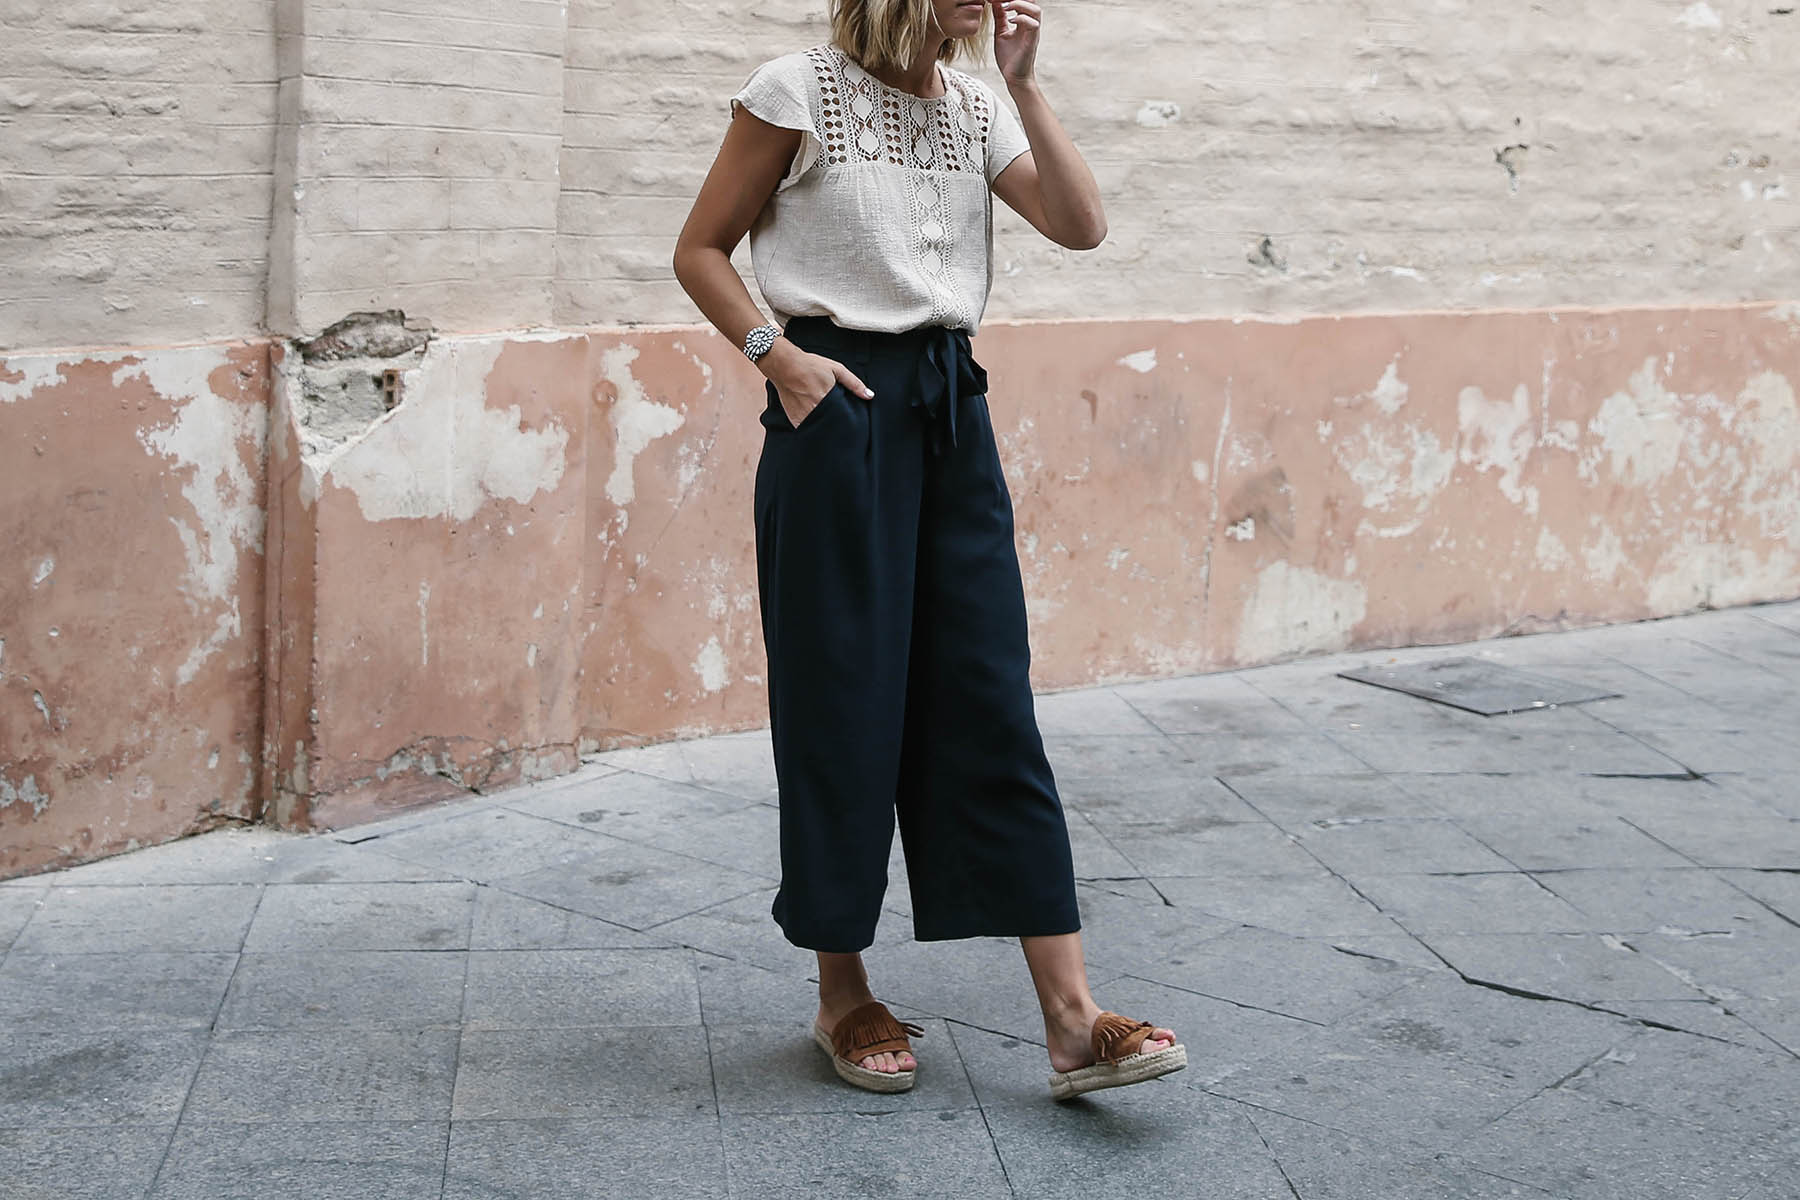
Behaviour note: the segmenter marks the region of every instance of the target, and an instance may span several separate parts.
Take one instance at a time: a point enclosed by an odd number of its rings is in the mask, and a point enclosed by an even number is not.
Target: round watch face
[[[771,324],[759,327],[750,331],[746,336],[744,350],[747,357],[753,362],[758,360],[772,348],[773,342],[780,332],[779,328]]]

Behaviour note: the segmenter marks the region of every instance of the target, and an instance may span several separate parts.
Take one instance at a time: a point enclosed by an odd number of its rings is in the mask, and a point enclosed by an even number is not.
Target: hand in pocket
[[[837,385],[841,384],[849,390],[868,399],[874,394],[857,376],[841,363],[821,355],[808,353],[794,358],[780,374],[772,374],[768,377],[775,386],[783,409],[792,427],[797,428]]]

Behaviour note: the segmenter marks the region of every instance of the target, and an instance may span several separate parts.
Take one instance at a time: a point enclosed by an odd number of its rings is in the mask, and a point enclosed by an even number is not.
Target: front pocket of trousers
[[[819,410],[833,401],[833,392],[840,390],[837,384],[826,395],[803,416],[798,426],[793,423],[782,403],[778,390],[771,380],[765,383],[766,403],[759,421],[765,429],[778,433],[795,433],[804,428],[810,428],[821,414]]]
[[[798,426],[793,426],[794,432],[803,432],[814,426],[823,415],[823,410],[837,399],[842,398],[844,388],[841,382],[834,384],[830,390],[803,416]]]

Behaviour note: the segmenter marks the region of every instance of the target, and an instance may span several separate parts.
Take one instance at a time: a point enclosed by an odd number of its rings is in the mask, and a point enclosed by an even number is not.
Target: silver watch
[[[767,354],[782,331],[779,326],[771,323],[760,326],[749,331],[744,342],[743,351],[747,358],[754,363]]]

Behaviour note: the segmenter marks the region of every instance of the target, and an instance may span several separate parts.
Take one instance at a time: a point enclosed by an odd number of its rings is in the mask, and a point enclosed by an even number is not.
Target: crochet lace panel
[[[826,45],[805,52],[817,75],[821,98],[818,135],[826,166],[878,161],[912,169],[984,173],[987,136],[993,113],[986,95],[961,73],[947,68],[942,72],[953,94],[931,100],[907,98],[853,65],[836,47]]]
[[[984,174],[987,138],[994,114],[986,95],[963,73],[945,68],[946,96],[932,100],[910,99],[854,66],[836,47],[826,45],[805,52],[817,76],[820,93],[817,133],[825,166],[883,162],[912,172],[906,182],[910,240],[915,260],[932,296],[932,323],[965,325],[972,316],[948,280],[956,251],[949,192],[936,181],[934,172]]]

